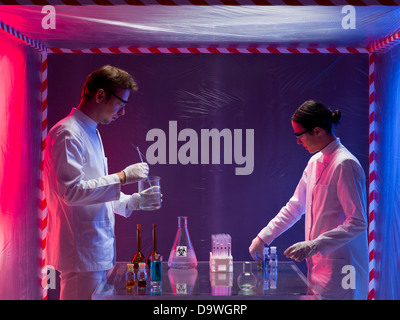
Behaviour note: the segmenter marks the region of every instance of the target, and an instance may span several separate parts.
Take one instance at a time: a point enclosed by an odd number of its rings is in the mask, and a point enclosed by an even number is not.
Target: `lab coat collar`
[[[92,119],[80,110],[76,108],[72,108],[70,116],[71,115],[75,117],[80,121],[89,129],[95,132],[96,132],[97,128],[97,123]]]
[[[330,157],[336,150],[338,148],[341,146],[340,138],[337,138],[334,140],[322,149],[321,152],[323,156],[323,162],[327,162]]]

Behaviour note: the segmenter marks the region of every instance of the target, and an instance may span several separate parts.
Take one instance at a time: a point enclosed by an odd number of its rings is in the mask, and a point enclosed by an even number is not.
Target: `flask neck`
[[[187,228],[187,217],[185,216],[182,216],[178,217],[178,228]]]
[[[153,240],[153,252],[157,251],[156,250],[157,244],[156,246],[157,239],[156,230],[156,226],[157,225],[153,224],[153,234],[152,232]]]
[[[141,228],[139,224],[137,227],[137,251],[140,252],[141,250]]]

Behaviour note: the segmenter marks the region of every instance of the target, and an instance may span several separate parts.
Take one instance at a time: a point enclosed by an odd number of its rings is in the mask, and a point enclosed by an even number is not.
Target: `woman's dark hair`
[[[329,133],[332,132],[332,124],[338,124],[341,118],[341,113],[338,109],[333,112],[323,104],[319,102],[312,100],[308,100],[301,105],[294,113],[291,120],[299,124],[308,130],[312,130],[316,127],[319,127],[325,130]]]

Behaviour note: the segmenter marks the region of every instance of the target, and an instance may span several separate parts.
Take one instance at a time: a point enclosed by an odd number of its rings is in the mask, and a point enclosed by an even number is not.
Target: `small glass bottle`
[[[277,247],[273,246],[271,247],[270,248],[270,263],[269,263],[271,268],[277,268],[278,264]]]
[[[268,271],[267,270],[269,267],[270,260],[269,249],[267,246],[264,246],[263,253],[264,257],[263,268],[264,266],[264,271]]]
[[[156,224],[153,224],[152,236],[153,244],[153,250],[149,257],[148,256],[147,263],[149,269],[150,267],[150,263],[152,259],[156,256],[159,256],[159,253],[157,251],[157,241],[156,228]]]
[[[127,264],[127,269],[125,277],[126,285],[126,291],[129,295],[130,294],[134,293],[135,280],[134,265],[132,264]]]
[[[187,217],[178,217],[178,229],[176,235],[170,254],[168,262],[168,267],[175,269],[191,269],[197,267],[197,260],[196,255],[191,242],[187,226]]]
[[[150,274],[151,286],[154,287],[161,287],[162,279],[162,263],[163,257],[156,253],[155,255],[151,257],[150,266]]]
[[[132,262],[134,265],[134,267],[137,271],[138,265],[141,262],[146,262],[146,258],[145,257],[141,251],[141,225],[139,224],[137,224],[137,251],[133,258],[132,257]]]
[[[138,263],[137,282],[138,289],[143,288],[145,288],[147,284],[147,279],[146,264],[145,262],[142,262]]]

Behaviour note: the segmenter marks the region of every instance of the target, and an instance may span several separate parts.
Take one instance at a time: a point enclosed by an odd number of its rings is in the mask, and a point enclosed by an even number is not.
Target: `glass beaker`
[[[176,236],[171,251],[168,262],[168,267],[176,269],[191,269],[197,267],[197,260],[195,252],[191,243],[189,234],[187,226],[187,216],[182,216],[178,218],[178,228]]]
[[[141,210],[156,210],[161,208],[161,196],[160,181],[160,177],[156,176],[149,176],[149,177],[138,182],[138,190],[140,197],[139,206]]]
[[[243,265],[243,272],[238,276],[237,281],[238,285],[241,290],[247,291],[251,290],[256,287],[257,283],[257,279],[255,275],[252,272],[252,266],[251,262],[244,262]]]

